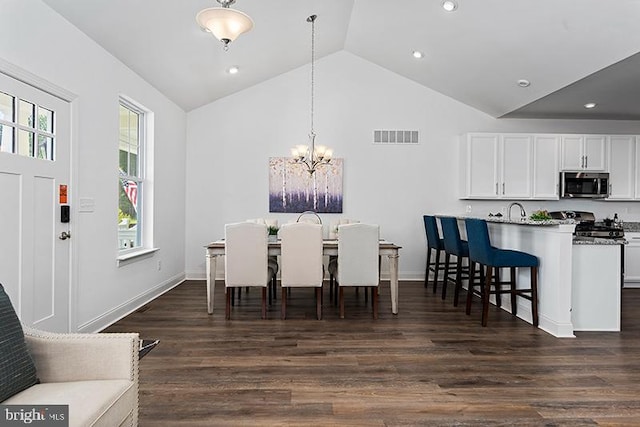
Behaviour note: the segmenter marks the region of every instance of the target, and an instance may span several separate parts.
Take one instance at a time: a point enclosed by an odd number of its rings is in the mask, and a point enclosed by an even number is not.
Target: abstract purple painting
[[[318,166],[314,174],[310,175],[305,166],[297,163],[292,158],[280,157],[271,157],[269,161],[269,212],[300,213],[307,211],[313,211],[319,213],[342,213],[343,189],[343,159],[333,158],[329,164]]]

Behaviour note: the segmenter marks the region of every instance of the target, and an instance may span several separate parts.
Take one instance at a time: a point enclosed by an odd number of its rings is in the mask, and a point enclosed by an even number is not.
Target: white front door
[[[22,322],[40,329],[59,332],[69,332],[70,267],[71,241],[59,239],[63,232],[71,233],[70,223],[61,223],[61,205],[71,204],[70,191],[66,203],[61,196],[61,186],[70,186],[70,103],[0,73],[0,282],[6,290]]]

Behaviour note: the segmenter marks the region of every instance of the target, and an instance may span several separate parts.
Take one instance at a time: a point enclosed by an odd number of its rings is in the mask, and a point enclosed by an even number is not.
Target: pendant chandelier
[[[251,30],[254,25],[253,21],[249,16],[244,13],[229,7],[230,5],[234,4],[236,0],[217,0],[221,7],[208,8],[201,11],[196,15],[196,20],[200,26],[206,31],[210,32],[219,40],[223,43],[223,49],[227,52],[229,43],[233,41],[240,35]]]
[[[313,175],[317,166],[329,164],[331,160],[333,152],[325,146],[321,145],[315,146],[315,140],[316,134],[314,130],[314,105],[315,63],[315,22],[318,15],[312,15],[307,18],[307,22],[311,22],[311,124],[309,136],[309,146],[305,145],[298,145],[291,149],[291,154],[295,162],[305,166],[310,175]]]

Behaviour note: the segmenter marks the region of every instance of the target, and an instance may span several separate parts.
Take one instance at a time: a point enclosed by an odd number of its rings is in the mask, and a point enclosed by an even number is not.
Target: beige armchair
[[[61,334],[39,331],[23,325],[26,344],[34,361],[40,383],[32,386],[5,400],[2,404],[21,405],[69,405],[69,426],[138,426],[138,362],[139,338],[138,333]]]

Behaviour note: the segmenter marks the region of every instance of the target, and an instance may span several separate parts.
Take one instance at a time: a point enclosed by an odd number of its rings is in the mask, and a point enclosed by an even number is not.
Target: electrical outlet
[[[162,267],[161,262],[159,259],[157,262],[157,270],[160,271]]]

